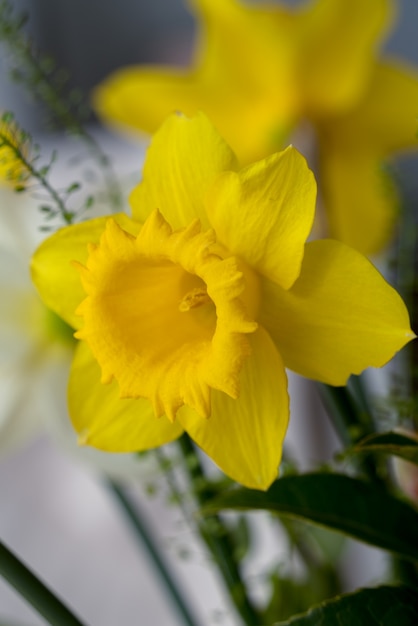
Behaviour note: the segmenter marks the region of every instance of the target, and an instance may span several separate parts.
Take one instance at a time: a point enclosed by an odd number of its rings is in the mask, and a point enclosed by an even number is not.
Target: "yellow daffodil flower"
[[[399,64],[378,61],[377,48],[392,20],[393,4],[391,0],[318,0],[293,8],[270,4],[256,5],[237,0],[190,0],[198,20],[199,30],[193,63],[189,70],[161,67],[130,67],[117,72],[96,89],[94,99],[95,108],[107,121],[153,133],[169,112],[179,110],[190,116],[200,109],[207,114],[237,153],[242,163],[249,163],[274,152],[298,125],[313,127],[318,141],[318,178],[329,220],[330,234],[367,254],[376,252],[386,244],[392,233],[397,200],[382,171],[381,161],[397,150],[417,146],[418,75]]]
[[[172,114],[152,139],[145,163],[142,182],[131,193],[132,219],[123,214],[89,220],[60,230],[42,244],[33,257],[32,276],[44,302],[76,329],[78,343],[69,382],[69,411],[81,442],[109,451],[145,450],[174,440],[185,430],[225,473],[248,487],[266,489],[276,477],[289,413],[285,366],[307,377],[342,386],[349,375],[370,366],[382,366],[413,336],[404,302],[363,255],[332,239],[306,243],[313,221],[316,192],[315,181],[302,156],[292,146],[240,170],[233,152],[202,113],[192,119]]]

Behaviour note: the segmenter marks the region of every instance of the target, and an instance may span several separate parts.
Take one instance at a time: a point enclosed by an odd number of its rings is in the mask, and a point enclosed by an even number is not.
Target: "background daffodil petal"
[[[330,235],[367,255],[377,252],[393,237],[393,229],[398,207],[398,198],[393,181],[376,154],[371,154],[367,151],[349,150],[345,152],[336,146],[334,151],[329,147],[321,153],[320,165],[322,174],[321,178]]]
[[[166,116],[177,110],[191,116],[201,109],[207,114],[244,163],[249,163],[274,151],[277,144],[277,135],[288,133],[296,115],[294,80],[292,76],[294,65],[290,59],[295,51],[289,43],[293,35],[293,14],[272,6],[260,7],[245,5],[229,0],[198,0],[193,3],[196,12],[198,32],[193,61],[189,70],[164,66],[140,66],[122,69],[114,73],[95,89],[93,99],[95,109],[106,121],[148,132],[155,132]]]
[[[376,154],[382,157],[394,151],[417,147],[418,75],[417,71],[395,62],[376,63],[366,91],[355,107],[344,115],[334,116],[318,121],[317,130],[322,141],[360,152],[367,147],[372,148]]]
[[[173,114],[163,124],[154,136],[148,150],[143,173],[143,179],[131,194],[130,201],[134,218],[143,222],[153,210],[158,208],[173,229],[187,226],[196,218],[200,219],[203,227],[207,228],[209,224],[204,205],[205,194],[216,177],[223,171],[238,168],[235,155],[206,117],[201,113],[190,119],[181,114]]]
[[[81,317],[75,314],[75,310],[86,296],[81,284],[79,273],[70,263],[74,260],[84,264],[88,260],[88,243],[98,243],[109,216],[89,220],[78,224],[62,228],[42,243],[32,257],[31,265],[32,279],[39,292],[44,304],[67,322],[72,328],[79,328],[81,321]],[[111,216],[126,230],[134,235],[139,229],[139,225],[135,224],[124,213]]]
[[[207,84],[199,79],[199,73],[185,73],[183,69],[177,71],[166,67],[143,67],[124,68],[109,76],[105,82],[95,89],[93,101],[95,110],[107,123],[119,128],[123,132],[141,131],[154,134],[166,118],[177,111],[191,117],[202,109],[215,124],[227,142],[239,152],[240,160],[244,163],[249,163],[277,149],[277,136],[288,133],[294,120],[293,108],[288,105],[283,97],[267,94],[263,91],[250,89],[248,82],[238,86],[230,79],[219,84]],[[286,108],[285,114],[280,112]]]
[[[318,0],[307,4],[306,8],[302,6],[298,29],[294,44],[298,48],[300,57],[299,68],[299,86],[302,91],[307,115],[315,117],[351,107],[360,96],[366,84],[375,61],[378,44],[385,34],[392,20],[393,4],[390,0]]]
[[[252,352],[244,364],[240,377],[241,390],[239,398],[235,400],[221,392],[212,390],[212,413],[208,419],[203,419],[185,405],[178,413],[178,418],[184,428],[196,442],[229,477],[250,488],[267,489],[277,476],[281,457],[283,440],[287,429],[289,410],[289,402],[287,390],[287,379],[281,358],[267,332],[260,327],[253,335],[249,336]]]
[[[194,0],[201,31],[197,43],[194,60],[197,106],[207,113],[225,138],[236,151],[241,163],[247,164],[274,152],[291,130],[300,111],[300,100],[295,79],[296,50],[294,45],[296,20],[294,12],[280,6],[264,3],[258,5],[234,0]]]
[[[92,100],[95,111],[107,122],[118,126],[125,127],[127,131],[136,130],[154,134],[165,118],[176,111],[180,111],[189,116],[197,112],[196,97],[197,88],[193,76],[180,69],[171,68],[164,66],[134,66],[121,69],[113,73],[93,91]]]
[[[353,118],[357,128],[357,132],[362,134],[376,145],[381,148],[384,154],[394,151],[417,147],[418,72],[400,63],[393,62],[377,63],[361,108],[354,112]],[[350,124],[344,124],[349,131]]]
[[[172,423],[165,417],[156,418],[150,401],[143,399],[121,399],[116,381],[105,385],[100,382],[101,371],[89,348],[85,342],[80,342],[77,347],[71,369],[68,392],[70,416],[75,429],[79,434],[81,442],[99,449],[111,452],[133,452],[151,449],[172,441],[179,437],[184,432],[178,422]]]
[[[394,64],[384,63],[377,65],[368,89],[360,103],[349,114],[331,117],[318,123],[318,131],[320,142],[320,179],[330,227],[330,235],[354,247],[364,254],[372,254],[382,249],[389,239],[393,237],[393,227],[396,217],[398,201],[395,187],[382,162],[391,151],[417,147],[418,75]]]
[[[350,374],[358,374],[369,366],[381,367],[415,335],[410,329],[408,312],[401,298],[367,259],[356,251],[333,239],[307,243],[301,274],[291,290],[285,291],[267,279],[263,279],[263,308],[260,314],[260,321],[270,333],[283,357],[285,366],[304,376],[337,386],[344,385]]]
[[[218,240],[232,252],[240,257],[254,269],[286,288],[291,286],[299,274],[304,251],[304,245],[311,229],[315,210],[316,184],[303,156],[292,147],[288,147],[285,151],[273,155],[244,169],[238,173],[228,172],[224,174],[216,181],[207,198],[207,211],[210,221],[216,232]]]
[[[197,42],[194,61],[197,76],[202,85],[227,89],[232,80],[234,90],[240,92],[242,96],[269,91],[271,96],[277,89],[277,83],[282,87],[287,81],[293,68],[291,62],[293,57],[288,56],[294,52],[290,45],[294,36],[295,14],[285,8],[265,3],[259,4],[229,0],[189,0],[198,15],[198,24],[201,28]],[[283,103],[287,101],[289,94],[282,93]]]

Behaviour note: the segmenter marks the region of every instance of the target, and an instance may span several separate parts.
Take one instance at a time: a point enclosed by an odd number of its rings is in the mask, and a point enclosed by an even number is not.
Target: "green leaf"
[[[73,193],[81,188],[81,184],[77,182],[74,182],[68,186],[66,190],[66,193],[69,194]]]
[[[49,174],[50,169],[50,165],[45,165],[39,169],[39,175],[44,178]]]
[[[406,558],[418,560],[418,512],[411,506],[370,483],[343,475],[318,473],[296,476],[286,476],[277,480],[266,492],[241,488],[224,493],[207,504],[202,510],[204,515],[209,515],[222,510],[265,510],[319,524],[344,533],[359,540],[396,553]]]
[[[90,195],[86,198],[84,206],[86,209],[90,208],[94,205],[95,201],[95,200],[94,196]]]
[[[14,113],[11,111],[5,111],[1,117],[1,121],[6,124],[11,124],[14,120]]]
[[[364,589],[323,603],[312,609],[303,615],[294,617],[288,621],[276,622],[275,626],[328,626],[332,625],[341,626],[416,626],[418,622],[418,594],[408,587],[397,587],[383,586],[372,589]]]
[[[418,464],[418,441],[415,439],[400,433],[391,431],[385,433],[370,435],[359,442],[352,448],[348,450],[348,454],[355,453],[381,453],[393,455],[400,457],[408,461]]]

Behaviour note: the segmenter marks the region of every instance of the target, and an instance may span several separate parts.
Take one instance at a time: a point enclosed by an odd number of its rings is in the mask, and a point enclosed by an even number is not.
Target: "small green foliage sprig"
[[[56,150],[52,153],[47,163],[38,166],[41,156],[39,146],[33,141],[32,136],[18,125],[11,112],[5,112],[1,118],[0,129],[0,166],[7,181],[13,186],[15,191],[20,193],[26,191],[38,192],[43,191],[41,198],[44,202],[39,207],[47,221],[51,221],[58,217],[67,225],[73,223],[76,217],[85,209],[90,208],[94,200],[90,195],[77,211],[69,208],[68,203],[71,196],[81,188],[81,183],[73,182],[60,191],[51,185],[49,178],[51,169],[57,158]],[[49,231],[53,228],[52,224],[41,226],[42,230]]]
[[[119,184],[110,160],[92,134],[86,130],[85,125],[91,114],[91,110],[82,93],[79,89],[71,89],[68,84],[69,80],[69,73],[62,68],[48,55],[42,54],[35,46],[24,30],[27,22],[27,16],[23,14],[16,14],[9,0],[0,0],[0,42],[5,43],[10,53],[11,77],[17,82],[26,88],[29,94],[45,105],[46,112],[50,115],[49,123],[51,127],[62,127],[70,134],[83,141],[90,155],[103,175],[110,207],[116,211],[121,209],[123,202]]]

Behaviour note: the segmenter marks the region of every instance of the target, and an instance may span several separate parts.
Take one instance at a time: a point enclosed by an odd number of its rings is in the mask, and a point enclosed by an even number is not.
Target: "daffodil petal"
[[[320,116],[349,108],[361,96],[375,62],[377,45],[392,20],[393,4],[390,0],[318,0],[309,4],[306,9],[302,9],[299,27],[299,49],[300,53],[299,82],[308,115],[315,117],[319,112]]]
[[[218,175],[223,171],[237,168],[235,155],[206,117],[201,113],[190,119],[180,114],[174,114],[168,118],[154,136],[148,150],[143,172],[143,179],[131,194],[130,200],[134,218],[143,222],[156,207],[174,229],[186,226],[198,217],[204,227],[209,225],[205,210],[204,199],[207,190]]]
[[[241,390],[239,398],[235,400],[218,391],[212,391],[212,413],[208,419],[203,419],[187,407],[183,407],[178,414],[179,421],[194,440],[229,477],[250,488],[265,489],[276,479],[282,451],[282,446],[287,427],[289,411],[289,401],[287,391],[287,379],[281,358],[267,332],[260,328],[250,339],[252,352],[243,367],[240,378]]]
[[[242,170],[238,173],[228,172],[218,178],[207,198],[207,213],[220,241],[231,251],[260,273],[286,288],[290,287],[298,276],[303,256],[305,243],[311,229],[315,210],[316,186],[314,178],[307,166],[305,159],[292,146],[284,151],[273,155]]]
[[[199,17],[201,28],[201,35],[197,42],[195,65],[202,83],[208,85],[228,88],[233,78],[233,88],[250,97],[252,93],[260,93],[260,88],[268,88],[270,82],[270,93],[275,92],[277,80],[282,85],[281,79],[288,76],[291,50],[288,43],[293,40],[295,19],[293,12],[279,6],[250,4],[233,0],[191,0]],[[281,101],[285,102],[289,94],[283,93]]]
[[[280,8],[250,6],[227,0],[208,2],[199,0],[192,3],[196,12],[198,30],[193,61],[190,71],[162,66],[129,67],[115,72],[96,88],[93,95],[93,104],[96,110],[107,122],[147,132],[155,132],[164,119],[175,110],[190,116],[201,110],[206,113],[239,156],[241,162],[249,163],[276,150],[278,138],[288,132],[295,118],[295,92],[291,76],[293,66],[288,56],[294,57],[294,49],[289,43],[293,35],[293,14]]]
[[[330,117],[318,122],[318,129],[320,140],[334,145],[338,145],[346,150],[363,151],[365,147],[382,157],[394,151],[410,148],[417,147],[418,72],[394,61],[376,63],[367,88],[360,101],[349,111],[342,115]]]
[[[190,75],[174,69],[170,71],[165,66],[139,67],[134,66],[119,70],[107,77],[105,81],[95,88],[92,95],[92,102],[95,110],[106,122],[139,131],[154,133],[165,118],[176,111],[181,111],[187,115],[196,114],[196,104],[195,87],[193,79]]]
[[[331,240],[324,240],[307,243],[300,277],[289,291],[285,291],[270,281],[264,279],[263,309],[259,319],[270,333],[283,357],[285,366],[304,376],[334,385],[344,385],[350,374],[358,374],[369,366],[381,367],[415,335],[410,329],[408,313],[402,299],[366,258],[344,244]]]
[[[155,417],[151,403],[144,399],[120,399],[119,388],[115,381],[110,384],[104,385],[100,383],[101,373],[99,367],[86,343],[80,342],[76,349],[70,375],[68,395],[69,399],[69,412],[74,428],[79,434],[80,443],[111,452],[130,452],[147,450],[165,444],[179,437],[183,430],[177,422],[172,423],[164,417],[160,418]]]
[[[411,148],[417,148],[417,120],[418,98],[418,72],[400,63],[390,62],[377,64],[364,99],[353,117],[359,135],[364,133],[364,137],[382,150],[385,155],[389,152]],[[348,125],[344,124],[346,130]]]
[[[88,254],[88,244],[97,244],[108,220],[108,216],[90,220],[63,228],[47,239],[39,246],[32,258],[31,267],[32,279],[45,305],[61,317],[72,327],[79,328],[82,319],[74,313],[76,309],[85,296],[81,283],[78,271],[70,266],[73,261],[85,264]],[[112,216],[116,222],[133,235],[138,232],[140,225],[133,223],[124,213]]]
[[[356,107],[345,115],[330,117],[317,125],[320,147],[320,177],[330,229],[330,235],[354,247],[365,254],[372,254],[381,250],[393,235],[393,229],[398,207],[398,199],[394,186],[381,163],[392,151],[417,147],[418,74],[392,63],[377,64],[366,93]]]
[[[341,146],[323,146],[320,160],[322,191],[328,219],[329,235],[351,246],[366,255],[380,251],[392,237],[398,206],[397,193],[391,178],[376,154],[371,154],[366,150],[343,150]]]
[[[294,72],[297,55],[293,42],[295,37],[297,21],[295,14],[285,8],[265,3],[256,5],[234,0],[192,0],[198,13],[198,22],[201,26],[201,35],[197,42],[195,57],[195,79],[199,84],[199,108],[206,112],[235,151],[243,164],[251,163],[277,150],[290,131],[300,111],[300,98],[297,92]]]

